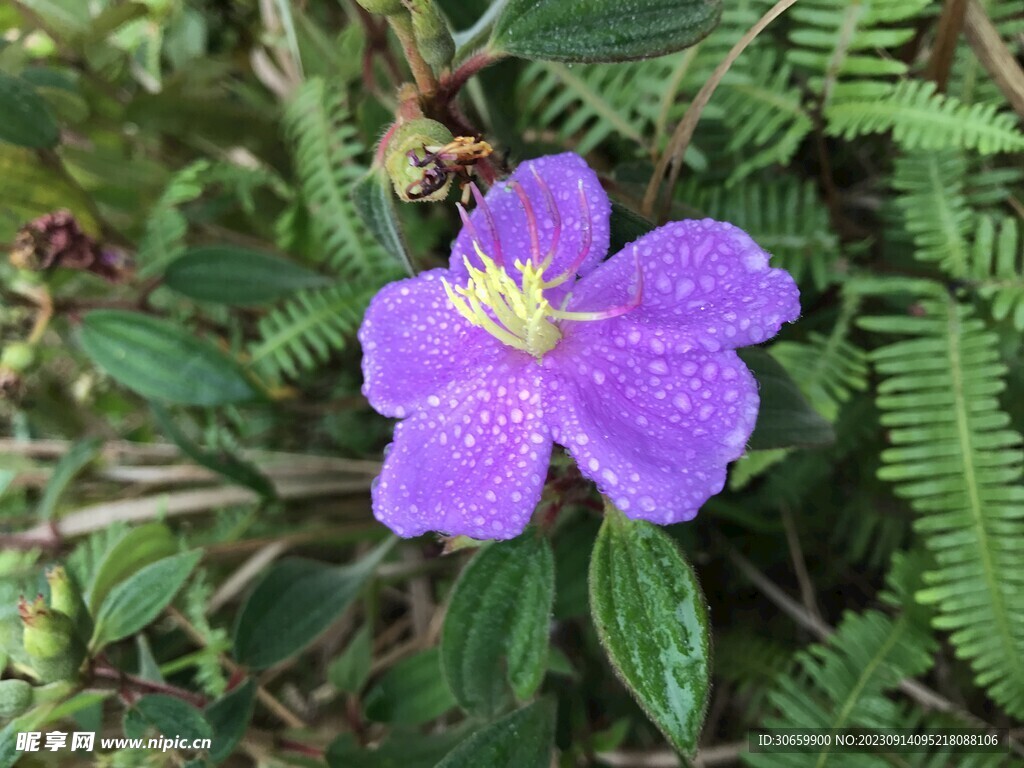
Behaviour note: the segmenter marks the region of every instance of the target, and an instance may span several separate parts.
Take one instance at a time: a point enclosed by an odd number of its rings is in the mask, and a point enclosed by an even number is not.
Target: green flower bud
[[[390,140],[386,151],[385,166],[398,197],[405,202],[439,201],[445,198],[451,185],[452,177],[432,154],[454,141],[453,135],[442,123],[426,118],[418,118],[404,123],[396,129]]]
[[[18,679],[11,679],[7,680],[0,680],[0,720],[7,720],[17,717],[27,711],[34,704],[33,688],[29,683]]]
[[[84,641],[88,641],[92,634],[93,624],[81,593],[74,581],[62,566],[55,566],[47,572],[46,577],[50,587],[51,598],[49,603],[53,609],[66,615],[72,620],[79,638]]]
[[[35,361],[35,351],[34,346],[23,342],[15,342],[6,346],[0,356],[0,366],[7,368],[16,372],[23,372],[30,368]]]
[[[403,0],[412,17],[413,30],[417,46],[424,59],[436,72],[450,66],[455,53],[455,44],[446,21],[433,0]]]
[[[24,626],[24,648],[41,682],[52,682],[76,677],[86,654],[86,646],[79,636],[71,619],[65,614],[46,607],[41,594],[31,605],[23,598],[19,605],[19,613]]]
[[[401,0],[357,0],[358,4],[371,13],[388,16],[403,12],[404,8]]]

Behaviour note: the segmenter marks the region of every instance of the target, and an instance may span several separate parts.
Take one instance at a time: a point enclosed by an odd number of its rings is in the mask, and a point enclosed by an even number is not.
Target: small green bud
[[[452,175],[446,171],[432,155],[455,140],[453,135],[442,123],[426,118],[417,118],[404,123],[397,128],[389,140],[386,152],[385,166],[398,197],[405,202],[439,201],[445,198],[451,185]]]
[[[414,35],[418,47],[425,61],[437,72],[449,67],[455,54],[455,44],[447,23],[433,0],[403,0],[411,15]]]
[[[76,677],[86,654],[86,646],[79,636],[71,619],[63,613],[46,607],[41,594],[31,605],[23,597],[19,605],[19,613],[24,626],[24,648],[41,682],[52,682]]]
[[[92,633],[92,621],[80,591],[74,581],[62,566],[55,566],[47,572],[46,577],[50,587],[51,598],[50,603],[53,609],[66,615],[72,620],[79,638],[84,641],[88,641]]]
[[[0,366],[4,367],[19,373],[24,372],[32,366],[36,358],[34,346],[23,342],[14,342],[6,346],[0,356]]]
[[[0,720],[8,720],[19,716],[32,707],[34,702],[33,687],[25,681],[17,679],[0,680]]]
[[[398,14],[404,11],[402,0],[357,0],[358,4],[371,13],[387,16]]]

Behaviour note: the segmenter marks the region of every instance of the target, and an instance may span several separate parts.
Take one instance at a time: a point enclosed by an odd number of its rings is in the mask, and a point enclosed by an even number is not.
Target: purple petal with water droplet
[[[424,408],[396,426],[395,439],[373,492],[374,515],[399,535],[407,538],[431,531],[482,539],[510,539],[522,532],[540,498],[552,447],[541,399],[540,368],[531,360],[512,360],[502,364],[490,365],[428,396]]]
[[[615,333],[627,337],[633,330],[653,326],[672,330],[671,343],[676,352],[713,352],[756,344],[774,336],[785,322],[792,322],[800,315],[799,292],[791,276],[783,270],[769,268],[769,256],[746,233],[731,224],[705,219],[668,223],[630,244],[576,284],[568,309],[572,311],[598,311],[627,301],[636,282],[636,263],[640,262],[644,283],[642,300],[638,309],[606,323],[570,323],[568,333]]]
[[[364,378],[363,392],[374,408],[383,415],[400,418],[409,415],[422,405],[427,396],[438,391],[452,381],[464,377],[484,359],[491,360],[514,352],[485,331],[469,324],[449,303],[440,279],[451,278],[448,270],[436,269],[385,286],[371,301],[358,335],[363,351],[362,367]]]
[[[756,382],[735,352],[679,354],[671,351],[670,334],[662,329],[649,327],[635,333],[630,343],[622,345],[620,337],[595,334],[567,339],[545,363],[558,371],[561,381],[549,408],[554,440],[567,448],[583,473],[628,516],[664,525],[692,519],[705,501],[723,489],[727,464],[741,455],[754,426],[759,402]]]

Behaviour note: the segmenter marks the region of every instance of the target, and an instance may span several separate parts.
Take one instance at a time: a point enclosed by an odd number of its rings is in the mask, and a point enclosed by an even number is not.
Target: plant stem
[[[433,71],[424,59],[417,46],[410,16],[406,13],[390,15],[387,18],[400,42],[418,89],[423,96],[430,96],[437,91],[438,83]]]

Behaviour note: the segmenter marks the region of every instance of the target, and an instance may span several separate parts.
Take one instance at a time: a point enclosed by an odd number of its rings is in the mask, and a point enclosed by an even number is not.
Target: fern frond
[[[319,77],[310,80],[296,92],[285,113],[285,129],[293,148],[295,166],[302,193],[309,209],[315,235],[323,250],[322,257],[330,263],[342,278],[369,278],[390,264],[390,257],[364,225],[350,198],[352,188],[366,170],[358,163],[365,151],[357,136],[344,95],[331,89]]]
[[[837,100],[826,108],[827,133],[849,140],[867,134],[892,131],[894,139],[906,150],[971,149],[983,154],[1024,151],[1024,134],[1016,125],[1015,116],[1000,111],[992,104],[966,105],[954,97],[937,93],[935,82],[910,79],[903,81],[880,97],[877,92],[850,93],[848,98]]]
[[[155,274],[184,251],[188,222],[177,207],[200,197],[203,191],[202,176],[211,168],[208,160],[199,160],[178,171],[170,180],[147,218],[145,230],[139,244],[137,256],[144,276]]]
[[[700,215],[731,222],[748,232],[761,247],[772,254],[772,264],[786,269],[802,284],[808,277],[819,289],[834,281],[834,266],[839,254],[838,240],[829,225],[829,216],[812,183],[796,181],[788,176],[762,181],[747,180],[741,187],[729,189],[723,186],[710,186],[698,179],[691,181],[678,192],[678,198]]]
[[[998,337],[976,318],[970,307],[958,303],[937,284],[917,280],[912,286],[922,298],[913,315],[861,318],[860,325],[873,332],[910,337],[875,350],[870,357],[884,381],[879,385],[877,400],[892,446],[883,452],[880,478],[896,483],[897,494],[908,499],[919,516],[914,528],[935,556],[936,568],[925,576],[928,588],[918,593],[918,600],[938,606],[937,627],[951,631],[951,640],[959,656],[969,660],[980,685],[1013,716],[1024,716],[1024,496],[1021,435],[1009,428],[1009,416],[999,408],[997,396],[1004,387],[1006,368],[999,359]],[[897,291],[900,285],[877,282],[874,292]]]
[[[931,666],[935,643],[928,630],[926,616],[914,608],[905,608],[894,618],[878,610],[869,610],[861,614],[847,613],[828,643],[813,646],[797,655],[797,673],[780,675],[768,699],[778,712],[777,716],[768,718],[763,725],[770,728],[811,728],[827,730],[855,727],[892,728],[902,721],[900,707],[884,695],[904,678],[918,676]],[[757,768],[817,764],[844,765],[844,756],[825,750],[815,760],[809,754],[744,754],[744,762]],[[912,568],[900,557],[895,568],[899,577],[909,581]],[[872,766],[876,763],[856,754],[857,762],[845,761],[846,765]],[[906,602],[905,595],[885,597],[889,603]],[[898,592],[912,592],[912,587],[907,583],[895,585]]]
[[[851,321],[859,306],[858,298],[852,297],[844,301],[840,314],[828,335],[811,332],[806,343],[786,341],[776,343],[771,348],[771,353],[788,371],[809,401],[826,419],[835,422],[841,405],[849,400],[854,391],[864,391],[867,386],[867,354],[848,339]]]
[[[1024,240],[1016,219],[1006,218],[999,220],[989,216],[978,217],[971,256],[971,272],[977,283],[980,295],[990,301],[992,314],[997,320],[1010,319],[1016,329],[1024,333]]]
[[[564,64],[552,62],[535,62],[528,65],[520,82],[524,97],[523,126],[537,130],[554,130],[560,142],[573,145],[576,152],[586,154],[612,135],[618,135],[644,148],[649,140],[650,114],[644,110],[657,102],[651,97],[660,92],[674,62],[682,57],[678,54],[670,57],[620,65],[591,65],[570,67]]]
[[[727,183],[732,185],[759,169],[775,164],[784,164],[789,161],[813,125],[811,117],[803,107],[800,90],[795,86],[791,86],[792,66],[781,61],[772,48],[749,55],[738,71],[747,77],[723,84],[716,95],[715,100],[722,111],[722,120],[730,129],[730,139],[726,149],[740,154],[743,159],[730,176]]]
[[[929,0],[804,0],[791,9],[790,17],[794,25],[789,37],[792,45],[786,56],[791,63],[810,73],[810,87],[821,95],[821,102],[827,105],[834,99],[846,98],[850,87],[861,93],[872,91],[877,95],[886,90],[891,78],[905,75],[908,65],[892,57],[884,56],[883,51],[903,44],[914,35],[914,27],[909,22],[927,6]]]
[[[915,258],[925,261],[937,262],[942,270],[951,276],[959,278],[967,275],[968,239],[973,216],[965,197],[963,186],[967,168],[966,160],[958,151],[943,152],[915,152],[897,159],[893,179],[893,186],[900,194],[896,199],[896,205],[901,213],[905,229],[913,237]]]
[[[357,329],[367,305],[380,286],[376,282],[368,283],[347,283],[324,289],[300,293],[262,318],[259,324],[261,339],[252,349],[251,360],[254,365],[266,365],[274,371],[293,377],[326,361],[331,354],[345,348]]]

